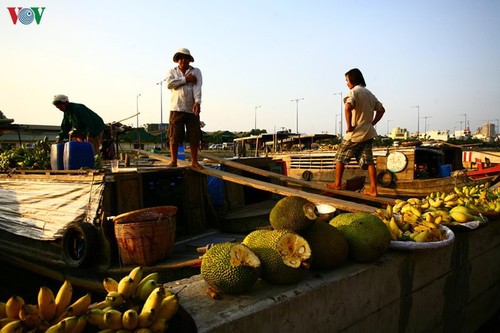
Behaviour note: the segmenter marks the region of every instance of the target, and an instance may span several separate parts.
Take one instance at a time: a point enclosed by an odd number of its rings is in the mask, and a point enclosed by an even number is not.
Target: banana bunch
[[[5,303],[0,302],[0,332],[4,333],[17,332],[15,333],[28,332],[44,332],[51,333],[55,332],[66,333],[76,333],[83,332],[87,323],[85,312],[86,313],[91,302],[91,295],[88,293],[71,303],[73,289],[70,281],[66,280],[61,286],[55,296],[51,289],[45,286],[40,287],[37,299],[37,304],[27,304],[22,297],[15,295],[11,296]]]
[[[457,223],[464,223],[472,221],[483,221],[483,220],[482,216],[478,215],[474,215],[470,209],[464,206],[457,206],[452,209],[451,209],[449,213],[453,220]]]
[[[429,242],[440,241],[444,239],[445,235],[444,231],[438,228],[439,224],[445,220],[452,220],[447,211],[434,209],[432,212],[426,211],[426,207],[429,201],[424,201],[417,198],[411,198],[407,200],[396,200],[395,206],[388,205],[386,209],[376,209],[374,215],[380,218],[386,225],[390,231],[392,240],[423,242]]]
[[[156,271],[143,277],[143,271],[142,267],[136,267],[127,275],[118,281],[112,278],[108,277],[103,280],[103,285],[107,293],[104,300],[91,306],[87,313],[87,320],[89,324],[95,326],[103,332],[166,332],[170,321],[177,311],[178,307],[178,296],[158,283],[159,275]]]
[[[500,190],[498,187],[494,189],[489,187],[489,183],[471,186],[455,187],[454,190],[458,197],[457,201],[458,205],[465,206],[470,210],[474,212],[495,212],[500,213]]]

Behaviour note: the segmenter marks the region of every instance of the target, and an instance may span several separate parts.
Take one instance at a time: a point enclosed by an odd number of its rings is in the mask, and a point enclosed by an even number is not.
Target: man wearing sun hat
[[[93,144],[94,154],[100,154],[100,144],[102,140],[102,135],[105,128],[104,122],[100,116],[84,105],[76,103],[70,102],[68,96],[62,94],[54,95],[53,104],[55,107],[65,113],[61,125],[61,129],[55,143],[57,143],[68,139],[71,132],[71,139],[78,141],[87,141]]]
[[[168,88],[171,92],[170,112],[168,133],[170,144],[171,156],[172,160],[168,167],[177,167],[177,161],[179,144],[181,144],[186,136],[190,145],[191,155],[191,163],[193,168],[200,169],[203,167],[198,163],[198,151],[200,146],[201,136],[200,120],[202,89],[202,75],[199,69],[191,66],[190,64],[194,59],[189,50],[185,48],[179,48],[173,57],[173,61],[177,63],[177,67],[173,68],[168,71],[166,80]]]

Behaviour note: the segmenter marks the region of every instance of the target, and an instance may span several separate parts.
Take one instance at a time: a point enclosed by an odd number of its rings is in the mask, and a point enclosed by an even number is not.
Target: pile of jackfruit
[[[304,279],[310,269],[329,269],[344,263],[348,258],[361,262],[375,261],[389,249],[391,238],[390,234],[384,223],[374,215],[366,213],[346,213],[340,214],[327,221],[321,218],[316,205],[303,197],[289,196],[278,201],[269,214],[270,228],[254,230],[246,236],[241,243],[227,242],[208,246],[201,259],[201,274],[208,285],[207,291],[212,298],[218,298],[222,294],[241,294],[251,289],[260,278],[270,284],[283,285],[297,283]]]

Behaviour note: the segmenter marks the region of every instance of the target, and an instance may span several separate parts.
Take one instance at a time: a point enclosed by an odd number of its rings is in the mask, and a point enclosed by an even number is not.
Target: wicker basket
[[[177,207],[171,206],[161,206],[142,209],[126,213],[119,215],[114,218],[114,228],[121,260],[124,265],[134,264],[137,265],[150,265],[168,256],[172,252],[175,241],[176,217]]]

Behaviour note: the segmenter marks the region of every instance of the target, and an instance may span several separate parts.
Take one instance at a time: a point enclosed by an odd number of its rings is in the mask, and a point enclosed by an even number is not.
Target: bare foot
[[[167,167],[169,168],[173,168],[177,167],[177,163],[172,162],[168,164]]]
[[[369,196],[376,197],[378,196],[378,192],[375,190],[374,192],[372,189],[366,190],[368,189],[363,188],[360,193],[364,194]]]
[[[329,188],[330,189],[340,190],[344,189],[344,186],[342,185],[338,185],[334,182],[330,182],[332,183],[325,183],[325,187]]]
[[[201,170],[203,169],[203,165],[202,167],[199,163],[196,162],[193,162],[191,166],[191,168],[195,169],[196,170]]]

